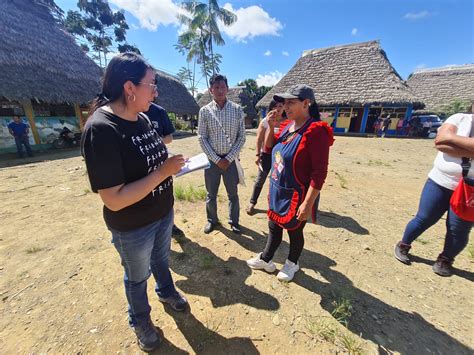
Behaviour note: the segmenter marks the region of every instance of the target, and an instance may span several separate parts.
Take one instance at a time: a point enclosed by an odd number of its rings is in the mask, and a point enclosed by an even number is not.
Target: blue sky
[[[474,1],[469,0],[258,0],[219,1],[220,6],[236,11],[239,19],[234,26],[222,29],[226,45],[216,50],[224,56],[220,71],[228,77],[231,86],[247,78],[254,78],[261,85],[272,85],[294,65],[304,50],[379,39],[391,63],[405,80],[411,72],[419,69],[471,63],[474,63]],[[186,64],[184,57],[174,49],[180,27],[176,19],[180,1],[172,0],[108,0],[113,9],[125,9],[127,21],[131,27],[127,35],[128,41],[137,45],[145,57],[156,67],[173,74]],[[76,9],[77,0],[55,0],[63,10]],[[204,88],[206,83],[202,80],[199,87]]]

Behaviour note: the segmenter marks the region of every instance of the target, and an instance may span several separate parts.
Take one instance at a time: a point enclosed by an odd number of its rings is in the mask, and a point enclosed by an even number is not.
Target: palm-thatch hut
[[[388,134],[395,134],[398,121],[410,117],[413,108],[422,107],[422,103],[415,96],[390,63],[385,52],[381,47],[379,41],[366,42],[305,51],[302,56],[293,67],[257,104],[257,108],[262,108],[263,115],[275,92],[281,92],[296,84],[304,84],[312,86],[315,90],[316,99],[321,109],[322,119],[333,125],[335,132],[343,132],[372,133],[374,129],[374,121],[380,116],[385,117],[390,115],[392,121]]]
[[[258,114],[253,104],[252,100],[247,93],[244,86],[236,86],[229,89],[227,96],[229,100],[242,106],[245,116],[245,127],[250,128],[254,127],[256,122],[258,118]],[[212,96],[207,90],[203,95],[198,101],[199,106],[202,107],[208,104],[212,100]]]
[[[55,138],[62,127],[66,126],[73,130],[79,129],[82,121],[82,117],[80,104],[88,102],[99,92],[101,70],[92,60],[87,57],[76,43],[73,37],[58,27],[48,8],[39,1],[25,0],[0,1],[0,63],[2,70],[0,85],[0,149],[11,148],[15,143],[8,133],[7,125],[15,114],[22,116],[29,122],[33,135],[31,144],[45,144]]]
[[[408,85],[415,93],[426,105],[426,110],[438,113],[444,113],[446,106],[456,101],[464,102],[468,103],[474,100],[474,63],[469,65],[455,66],[420,70],[410,75],[407,81]]]
[[[176,114],[186,120],[193,115],[197,115],[199,111],[199,106],[193,97],[182,83],[177,79],[171,75],[160,70],[156,70],[157,75],[156,76],[158,95],[155,101],[167,111]]]

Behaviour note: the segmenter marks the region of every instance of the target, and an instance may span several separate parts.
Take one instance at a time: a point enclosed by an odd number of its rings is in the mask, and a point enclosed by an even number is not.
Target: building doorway
[[[370,108],[369,111],[367,121],[366,130],[365,128],[365,133],[376,133],[374,130],[374,124],[376,120],[380,117],[382,111],[382,107],[372,107],[374,108]]]
[[[364,111],[363,107],[353,107],[351,113],[351,119],[349,128],[349,132],[360,132],[361,125],[362,123],[363,111]]]

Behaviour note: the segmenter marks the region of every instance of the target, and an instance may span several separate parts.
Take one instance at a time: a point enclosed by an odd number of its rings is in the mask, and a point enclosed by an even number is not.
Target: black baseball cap
[[[274,100],[278,102],[282,102],[286,99],[302,99],[300,100],[308,99],[312,102],[316,102],[315,101],[314,91],[312,87],[303,84],[299,84],[291,87],[284,93],[276,94],[273,97]]]

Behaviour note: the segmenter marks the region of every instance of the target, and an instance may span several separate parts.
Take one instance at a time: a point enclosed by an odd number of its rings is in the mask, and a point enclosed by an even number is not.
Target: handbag
[[[450,205],[452,210],[457,216],[463,220],[467,221],[474,222],[474,179],[467,177],[469,170],[471,166],[471,160],[468,158],[462,158],[462,177],[459,182],[451,197],[450,201]]]
[[[245,187],[246,188],[244,171],[240,163],[240,156],[239,154],[235,160],[235,162],[238,174],[239,182],[239,184]],[[230,149],[232,148],[232,144],[230,140],[230,138],[224,128],[221,122],[213,112],[209,111],[209,112],[214,119],[218,124],[226,137],[228,145],[229,145]]]

